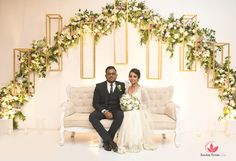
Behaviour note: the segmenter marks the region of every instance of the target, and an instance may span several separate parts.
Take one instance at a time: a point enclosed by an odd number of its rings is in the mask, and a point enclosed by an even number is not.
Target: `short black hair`
[[[131,72],[136,74],[138,77],[139,79],[141,77],[141,73],[140,73],[139,69],[135,68],[132,68],[129,73],[130,76]]]
[[[113,66],[108,66],[105,71],[106,74],[108,70],[113,69],[116,71],[116,68]]]

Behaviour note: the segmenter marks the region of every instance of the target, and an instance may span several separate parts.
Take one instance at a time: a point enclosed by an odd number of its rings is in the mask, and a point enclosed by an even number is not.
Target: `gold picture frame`
[[[115,14],[114,18],[115,16],[114,23],[114,64],[119,65],[127,65],[128,63],[128,0],[125,0],[126,6],[126,13],[125,28],[125,60],[122,62],[118,62],[117,58],[118,54],[117,47],[117,28],[116,30],[117,23],[117,19],[116,14]],[[116,13],[116,1],[116,0],[114,0],[114,9]]]
[[[215,69],[215,61],[216,51],[216,47],[220,47],[221,49],[221,63],[223,66],[224,60],[224,46],[227,46],[228,50],[228,54],[227,55],[229,60],[228,67],[228,72],[227,79],[228,77],[228,82],[229,84],[230,70],[230,62],[231,64],[230,57],[230,43],[217,43],[213,42],[212,44],[213,52],[213,62],[210,61],[208,65],[210,69],[207,70],[207,88],[217,89],[218,88],[214,86],[214,83],[213,84],[213,85],[210,85],[211,82],[215,82],[214,81],[215,79],[215,73],[214,75]],[[210,71],[214,72],[213,73],[213,77],[210,81]],[[213,68],[211,71],[211,64],[212,63]]]
[[[185,47],[184,34],[183,36],[183,42],[180,44],[179,49],[180,54],[179,57],[179,71],[182,72],[195,72],[197,69],[197,64],[195,60],[193,67],[192,65],[191,69],[186,69],[185,66]],[[192,22],[197,22],[197,15],[195,14],[184,14],[183,16],[183,20],[185,23]],[[195,33],[195,48],[197,45],[197,33]]]
[[[13,93],[16,94],[16,66],[17,59],[16,58],[19,53],[19,57],[21,58],[23,54],[27,54],[28,61],[27,62],[27,71],[28,69],[27,78],[28,84],[30,84],[31,80],[30,80],[31,78],[30,73],[31,75],[31,71],[30,67],[31,63],[31,59],[30,55],[31,49],[29,48],[14,48],[13,51],[13,87],[14,85]],[[33,93],[35,93],[35,74],[33,71]],[[29,96],[31,92],[30,85],[28,87],[28,94]],[[21,62],[20,65],[20,69],[19,69],[22,73],[23,71],[22,72]]]
[[[158,49],[157,51],[158,57],[157,55],[158,60],[157,69],[158,70],[157,73],[157,77],[151,77],[150,74],[150,44],[152,39],[152,35],[150,33],[150,26],[149,24],[148,31],[148,40],[146,46],[146,77],[147,79],[158,80],[162,79],[162,43],[161,38],[159,41],[158,39],[157,45]]]
[[[51,29],[52,31],[52,20],[57,20],[57,24],[58,32],[59,34],[62,30],[62,19],[63,19],[61,15],[59,14],[46,14],[46,41],[47,45],[51,46],[52,44],[51,40],[52,36]],[[51,65],[49,68],[48,58],[46,55],[46,68],[50,71],[62,71],[63,69],[63,58],[62,51],[59,45],[58,47],[58,57],[59,59],[58,64],[58,68],[54,69],[51,68]]]
[[[93,38],[92,46],[93,45],[92,49],[93,47],[92,55],[93,59],[92,57],[93,62],[92,67],[92,76],[85,76],[84,71],[84,49],[85,51],[84,41],[85,35],[83,34],[81,34],[80,41],[80,78],[83,79],[94,79],[96,74],[96,69],[95,71],[96,63],[96,49],[95,38],[92,34]]]

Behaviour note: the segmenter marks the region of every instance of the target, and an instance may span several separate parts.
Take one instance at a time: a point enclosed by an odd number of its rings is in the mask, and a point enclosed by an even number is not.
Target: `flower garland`
[[[92,11],[82,11],[80,10],[72,17],[67,25],[65,25],[61,33],[56,33],[55,38],[55,44],[51,47],[47,46],[45,39],[36,41],[33,41],[30,51],[30,60],[31,58],[30,72],[34,72],[40,76],[38,77],[46,77],[47,73],[47,66],[55,62],[58,62],[60,55],[58,55],[59,47],[63,52],[67,52],[69,48],[78,44],[80,37],[84,34],[93,34],[97,43],[101,37],[107,35],[112,32],[112,29],[120,26],[126,19],[127,11],[128,13],[128,22],[133,24],[137,28],[140,35],[140,43],[144,44],[148,41],[149,32],[156,40],[160,40],[167,45],[167,50],[170,54],[170,57],[173,57],[175,44],[176,45],[185,41],[187,48],[186,54],[187,62],[186,64],[189,70],[193,63],[200,62],[201,66],[206,70],[214,68],[208,64],[213,61],[213,51],[211,45],[212,42],[216,42],[215,31],[207,28],[200,29],[197,22],[188,23],[184,23],[183,17],[176,19],[172,13],[168,19],[165,19],[158,14],[151,10],[142,2],[137,2],[134,0],[128,1],[128,9],[126,12],[126,3],[125,3],[120,0],[116,0],[116,5],[112,4],[108,4],[103,8],[101,13],[95,13]],[[33,88],[32,82],[27,82],[27,75],[28,71],[27,66],[28,56],[22,56],[19,60],[22,65],[22,71],[16,73],[16,94],[13,93],[14,85],[12,80],[7,86],[0,88],[0,118],[10,118],[14,120],[15,129],[17,126],[17,119],[24,120],[25,118],[20,108],[28,101],[29,97],[33,95],[31,91],[28,91],[28,87]],[[230,119],[231,118],[236,119],[236,71],[230,68],[230,81],[227,80],[227,75],[228,69],[227,67],[228,61],[227,59],[223,65],[221,65],[216,62],[215,73],[216,77],[214,81],[215,86],[219,88],[219,98],[225,103],[223,115],[220,118]],[[197,46],[195,46],[194,37],[197,32],[198,37],[197,40]],[[30,96],[26,95],[30,92]]]

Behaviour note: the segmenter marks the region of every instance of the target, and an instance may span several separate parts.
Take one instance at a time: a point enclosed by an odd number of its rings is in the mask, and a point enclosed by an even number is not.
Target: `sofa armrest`
[[[61,108],[62,106],[62,113],[64,116],[65,117],[70,115],[74,113],[74,109],[72,103],[69,101],[65,101],[67,102],[62,103]]]
[[[172,118],[172,119],[176,120],[177,118],[176,111],[177,113],[176,109],[177,111],[176,107],[177,109],[177,105],[172,102],[169,102],[166,106],[165,110],[165,114]]]

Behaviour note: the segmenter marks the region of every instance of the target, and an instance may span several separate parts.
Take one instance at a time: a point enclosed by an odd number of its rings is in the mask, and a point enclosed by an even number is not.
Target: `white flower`
[[[223,96],[227,95],[227,92],[223,92]]]
[[[75,26],[77,23],[76,22],[72,22],[71,25]]]
[[[7,105],[5,101],[1,104],[2,106],[3,107],[7,107]]]
[[[170,37],[170,33],[168,32],[166,32],[165,37],[168,37],[166,38]]]
[[[133,8],[133,11],[137,11],[138,9],[135,5]]]
[[[160,20],[161,19],[157,16],[155,16],[154,18],[154,22],[155,20],[156,22]]]
[[[177,39],[179,38],[179,34],[174,34],[174,38]]]
[[[121,109],[124,111],[139,110],[140,108],[140,103],[139,99],[132,95],[128,94],[123,94],[120,100]]]
[[[230,105],[234,107],[235,105],[235,104],[234,100],[230,100]]]
[[[99,25],[98,24],[98,29],[101,30],[103,28]]]
[[[224,82],[224,79],[222,78],[220,78],[219,82],[222,83]]]
[[[67,35],[67,37],[66,35],[67,39],[71,40],[70,39],[72,38],[71,35]]]
[[[122,85],[118,85],[117,87],[119,91],[122,91],[121,86]]]
[[[13,96],[13,99],[17,101],[19,98],[17,96]]]
[[[184,36],[187,36],[188,34],[188,32],[186,30],[184,33]]]
[[[104,9],[104,12],[107,13],[109,11],[106,9]]]
[[[173,27],[173,23],[170,23],[168,26],[168,28],[172,28]]]

